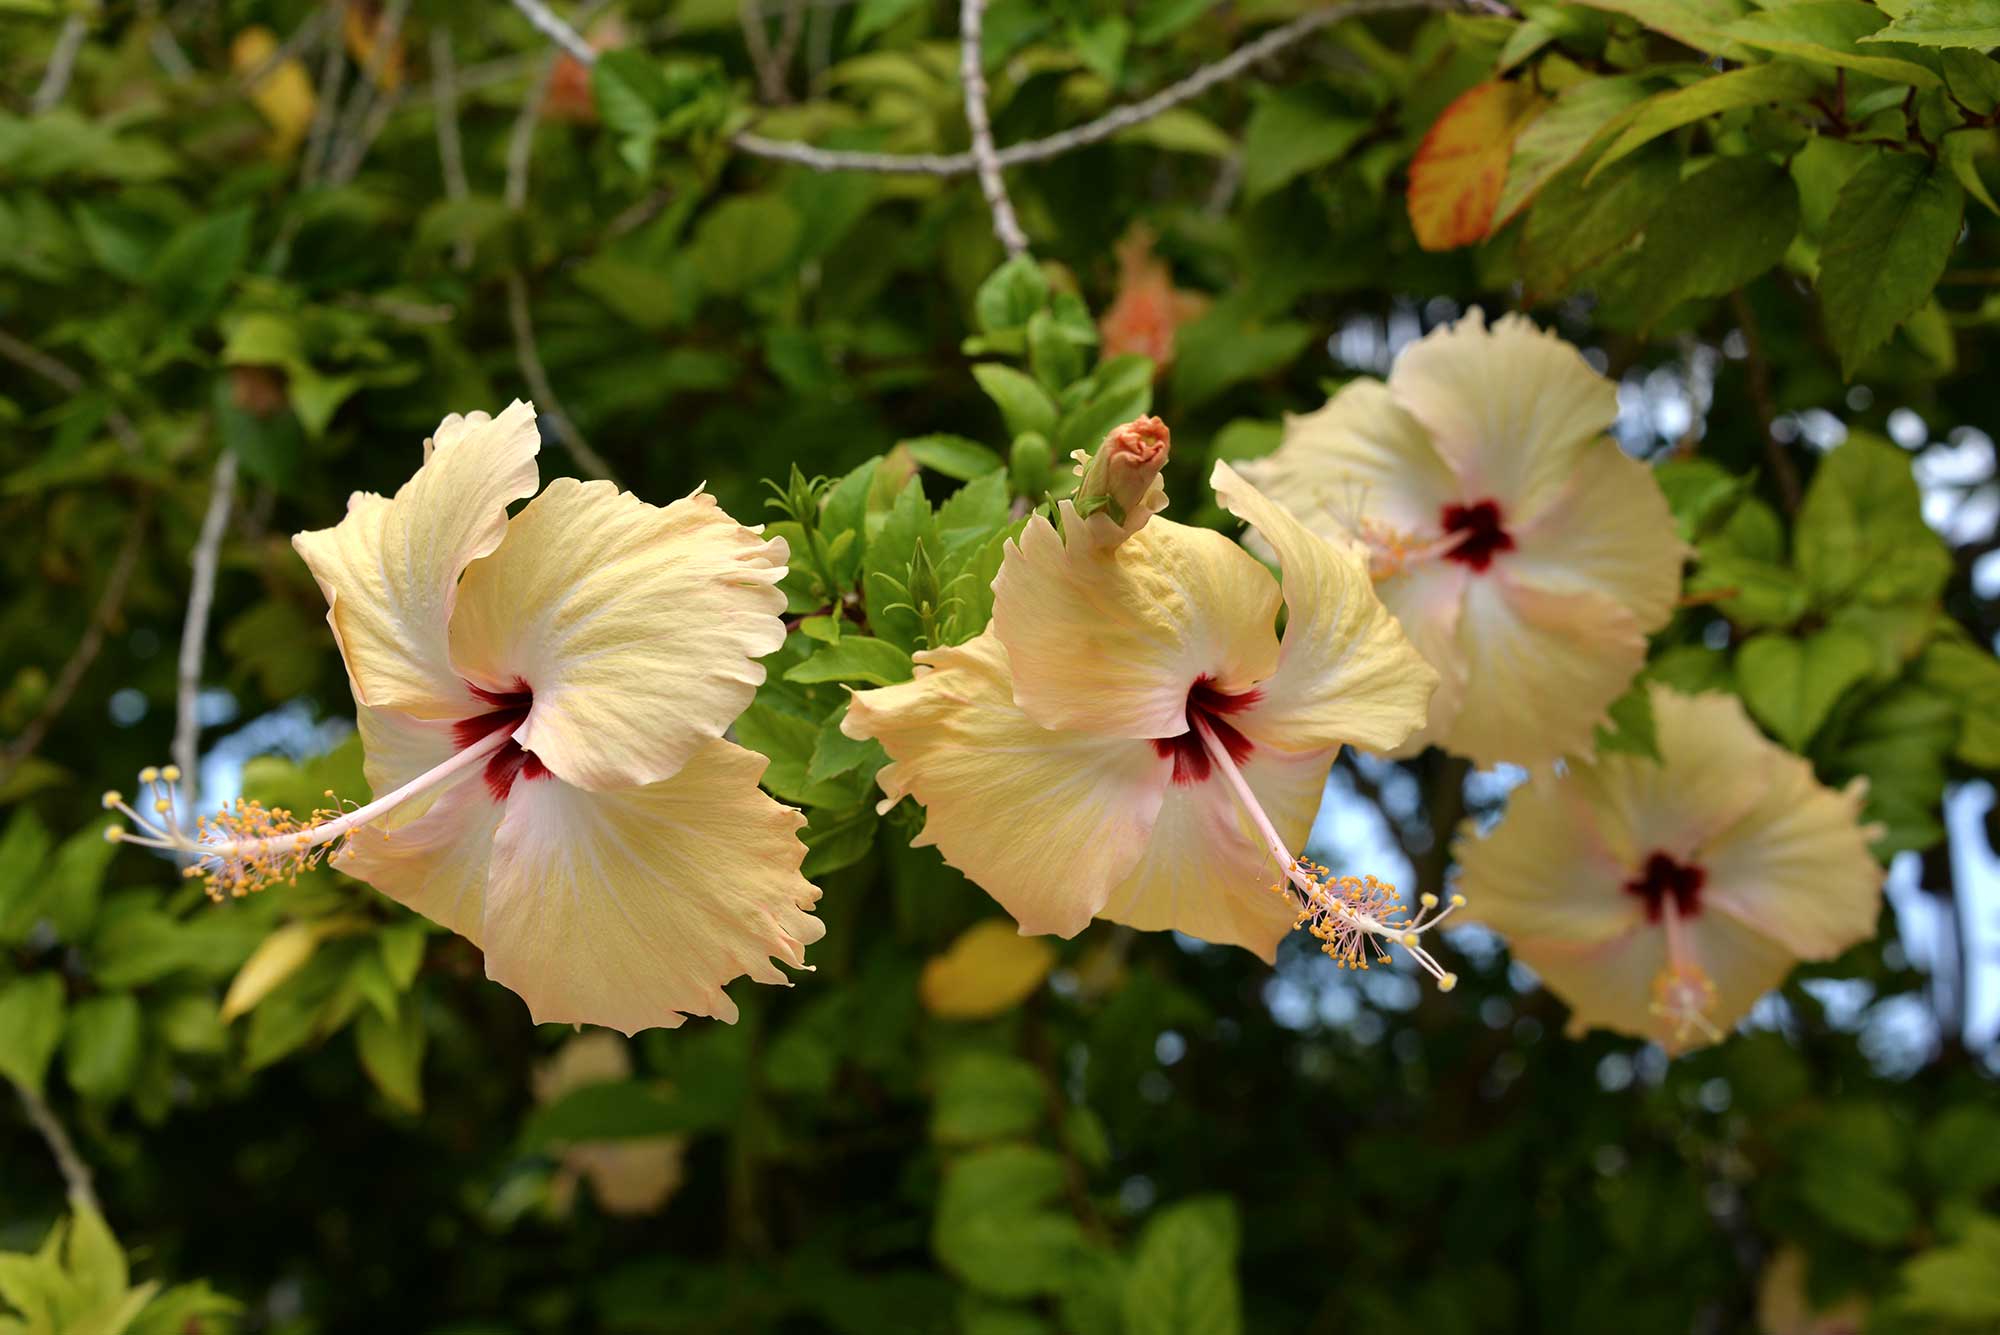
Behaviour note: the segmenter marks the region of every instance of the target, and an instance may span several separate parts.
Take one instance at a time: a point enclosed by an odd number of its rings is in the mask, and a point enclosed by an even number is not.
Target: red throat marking
[[[1446,559],[1461,562],[1477,572],[1485,572],[1499,553],[1513,550],[1517,544],[1504,527],[1501,509],[1495,501],[1488,499],[1469,504],[1447,503],[1441,511],[1441,525],[1446,534],[1467,534],[1458,544],[1445,553]]]
[[[492,692],[467,683],[468,688],[476,697],[495,707],[488,712],[463,719],[452,725],[455,745],[462,750],[500,729],[513,730],[525,720],[533,704],[533,692],[526,682],[517,677],[510,692]],[[517,777],[532,780],[549,777],[549,771],[539,758],[510,739],[488,759],[482,776],[495,802],[505,802]]]
[[[1212,773],[1213,764],[1201,741],[1197,726],[1204,723],[1212,731],[1231,760],[1240,768],[1254,751],[1252,742],[1224,720],[1227,715],[1238,713],[1255,705],[1261,698],[1261,692],[1255,689],[1239,694],[1229,694],[1216,689],[1207,675],[1197,679],[1188,694],[1186,708],[1187,731],[1174,737],[1153,739],[1153,746],[1160,757],[1173,759],[1172,782],[1177,785],[1190,785],[1206,781]]]
[[[1624,892],[1644,900],[1648,922],[1659,923],[1663,917],[1665,901],[1671,897],[1678,917],[1685,919],[1697,916],[1701,910],[1700,895],[1706,879],[1705,870],[1697,865],[1681,863],[1665,852],[1655,851],[1649,855],[1639,874],[1622,887]]]

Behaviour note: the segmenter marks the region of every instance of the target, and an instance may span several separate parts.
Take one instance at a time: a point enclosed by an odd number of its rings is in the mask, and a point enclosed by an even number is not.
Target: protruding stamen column
[[[1382,942],[1398,944],[1447,992],[1456,986],[1457,976],[1442,966],[1420,943],[1421,935],[1433,929],[1464,903],[1463,896],[1454,895],[1449,905],[1439,910],[1437,896],[1424,894],[1419,915],[1410,922],[1387,922],[1388,910],[1372,913],[1367,905],[1378,902],[1371,898],[1358,900],[1331,891],[1328,882],[1305,870],[1309,865],[1290,853],[1244,776],[1204,718],[1194,718],[1194,728],[1209,757],[1252,822],[1285,880],[1305,907],[1300,924],[1316,921],[1315,933],[1328,943],[1328,953],[1366,968],[1366,951],[1371,945],[1379,958],[1386,958]],[[1401,904],[1392,904],[1394,915],[1403,912]],[[1372,888],[1388,891],[1370,880]]]
[[[1708,1016],[1716,1001],[1715,987],[1701,964],[1675,896],[1666,894],[1660,901],[1668,958],[1667,967],[1654,979],[1651,1012],[1671,1025],[1674,1042],[1683,1043],[1698,1032],[1707,1042],[1719,1042],[1725,1036]]]

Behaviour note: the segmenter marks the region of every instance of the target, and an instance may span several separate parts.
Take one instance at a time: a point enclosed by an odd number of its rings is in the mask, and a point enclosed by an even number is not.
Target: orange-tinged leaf
[[[1004,918],[988,918],[965,930],[943,953],[926,962],[918,988],[923,1006],[933,1014],[946,1019],[986,1019],[1003,1013],[1024,1001],[1051,971],[1056,955],[1046,940],[1019,935],[1014,923]]]
[[[1546,103],[1530,88],[1518,82],[1493,81],[1476,85],[1451,102],[1428,131],[1411,163],[1407,202],[1412,226],[1419,244],[1426,250],[1442,251],[1478,242],[1487,236],[1506,178],[1514,142],[1524,128],[1540,113]]]
[[[361,0],[346,6],[343,16],[343,37],[350,56],[383,90],[394,91],[400,87],[405,75],[406,45],[400,32],[392,46],[378,55],[376,48],[384,15],[380,6],[371,0]]]

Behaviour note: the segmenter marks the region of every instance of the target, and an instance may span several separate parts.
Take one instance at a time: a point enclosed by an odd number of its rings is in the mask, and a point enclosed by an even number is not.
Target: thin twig
[[[78,55],[88,30],[88,19],[81,13],[71,13],[59,32],[43,77],[30,102],[31,113],[37,115],[45,113],[60,103],[69,88]]]
[[[19,1082],[14,1082],[28,1119],[47,1143],[66,1185],[72,1206],[101,1215],[101,1208],[94,1189],[92,1172],[75,1147],[61,1121],[41,1096]]]
[[[300,185],[307,186],[315,183],[332,142],[332,134],[345,77],[346,57],[338,32],[346,0],[334,0],[332,7],[332,29],[325,43],[325,52],[317,85],[315,111],[300,169]]]
[[[595,63],[597,53],[576,29],[562,19],[539,0],[510,0],[514,8],[525,16],[534,27],[562,47],[579,62],[587,66]]]
[[[352,180],[401,97],[401,88],[390,90],[384,83],[384,72],[389,66],[412,0],[390,0],[375,26],[363,77],[357,80],[337,139],[343,147],[334,157],[327,179],[339,186]]]
[[[214,598],[219,552],[233,501],[237,470],[237,455],[226,448],[217,457],[209,501],[191,558],[192,576],[179,651],[175,725],[171,754],[182,775],[181,819],[191,820],[198,791],[196,772],[199,734],[198,695],[209,620]]]
[[[61,361],[0,329],[0,356],[37,374],[72,396],[85,392],[86,383],[80,375]],[[137,454],[143,451],[143,441],[130,419],[115,406],[107,406],[104,423],[129,454]]]
[[[1796,466],[1772,430],[1776,415],[1768,363],[1764,353],[1759,326],[1754,311],[1742,290],[1738,289],[1731,293],[1732,309],[1744,338],[1748,390],[1761,432],[1766,457],[1785,512],[1789,515],[1797,513],[1802,497],[1802,487]]]
[[[772,58],[778,79],[777,89],[780,102],[791,102],[788,84],[789,72],[795,59],[804,30],[807,11],[805,0],[786,0],[779,38]]]
[[[509,317],[513,328],[518,364],[541,416],[585,471],[598,478],[613,478],[614,474],[609,465],[580,432],[556,395],[540,356],[530,310],[526,282],[517,270],[506,275]]]
[[[440,163],[447,199],[456,204],[468,199],[470,190],[459,131],[455,63],[450,33],[442,24],[432,29],[429,39],[432,74],[432,92]],[[453,264],[461,270],[469,267],[473,258],[473,246],[469,236],[462,233],[454,245]]]
[[[151,516],[150,501],[143,501],[132,516],[124,538],[84,632],[56,678],[34,719],[0,751],[0,786],[10,781],[21,763],[33,755],[78,688],[83,677],[101,651],[107,629],[121,612]]]
[[[143,0],[139,11],[146,28],[148,45],[156,61],[172,83],[184,83],[193,78],[195,71],[159,9],[158,0]]]
[[[995,147],[987,103],[987,86],[983,68],[983,21],[986,0],[961,0],[960,21],[961,55],[960,65],[964,110],[971,138],[971,154],[975,162],[980,186],[992,218],[993,229],[1010,258],[1028,253],[1028,240],[1018,220],[1009,197]]]
[[[519,213],[526,207],[534,137],[540,122],[559,57],[553,53],[543,61],[542,71],[524,99],[510,136],[507,154],[503,199],[509,211]]]
[[[764,24],[759,0],[738,0],[739,24],[756,77],[760,100],[770,106],[786,101],[783,71],[777,64]]]

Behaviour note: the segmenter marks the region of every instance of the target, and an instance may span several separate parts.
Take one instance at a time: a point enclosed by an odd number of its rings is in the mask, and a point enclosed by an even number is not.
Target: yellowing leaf
[[[1496,81],[1476,85],[1451,102],[1427,132],[1411,163],[1407,202],[1412,226],[1419,244],[1426,250],[1441,251],[1471,244],[1486,238],[1506,179],[1514,141],[1544,107],[1544,100],[1524,84]]]
[[[923,1007],[940,1018],[974,1020],[994,1017],[1018,1005],[1039,986],[1054,965],[1055,953],[1042,938],[1020,936],[1013,923],[1001,917],[983,920],[961,934],[944,953],[927,961],[918,986]]]
[[[290,58],[279,62],[249,88],[248,94],[254,106],[272,127],[272,151],[275,156],[289,157],[306,136],[316,111],[316,97],[311,79],[301,60]],[[231,44],[231,68],[241,77],[261,67],[278,49],[278,40],[270,29],[254,25],[239,32]]]
[[[385,91],[394,91],[401,86],[405,72],[405,46],[400,31],[392,47],[377,55],[377,40],[383,15],[380,5],[365,0],[344,7],[343,34],[346,46],[354,61]]]
[[[226,994],[220,1013],[225,1024],[252,1010],[311,960],[322,940],[337,933],[343,925],[335,922],[291,922],[268,935],[240,968]]]

